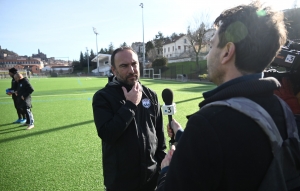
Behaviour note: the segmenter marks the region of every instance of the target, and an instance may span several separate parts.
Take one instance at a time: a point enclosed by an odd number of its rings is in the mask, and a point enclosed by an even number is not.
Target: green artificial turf
[[[51,191],[56,190],[104,190],[102,170],[101,141],[98,137],[95,126],[93,122],[92,103],[93,94],[99,89],[103,88],[107,82],[107,78],[85,77],[75,77],[71,78],[31,78],[30,81],[35,90],[32,95],[33,113],[35,121],[35,127],[31,130],[25,130],[26,127],[11,123],[17,119],[17,115],[11,97],[5,94],[5,89],[10,87],[11,79],[0,79],[0,115],[0,190],[11,191],[20,190],[24,191],[43,190],[47,190]],[[174,102],[176,103],[177,113],[173,116],[184,127],[187,121],[186,116],[198,110],[198,104],[202,99],[202,92],[212,89],[215,86],[211,84],[204,84],[161,80],[141,79],[142,83],[155,91],[158,95],[161,105],[164,104],[162,100],[161,93],[165,88],[170,88],[174,94]],[[165,115],[164,120],[165,128],[168,119]],[[167,141],[170,139],[166,137]]]

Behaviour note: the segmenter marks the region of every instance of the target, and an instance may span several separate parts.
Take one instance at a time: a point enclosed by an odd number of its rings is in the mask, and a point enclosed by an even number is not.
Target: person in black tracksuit
[[[207,104],[236,97],[242,97],[247,98],[257,103],[269,113],[283,139],[287,139],[287,129],[285,117],[281,104],[273,92],[280,87],[280,83],[274,77],[263,78],[263,71],[273,60],[280,48],[286,41],[286,32],[282,13],[273,11],[270,7],[265,8],[256,2],[246,5],[242,5],[224,11],[215,21],[217,29],[210,42],[210,50],[207,56],[208,75],[210,80],[218,86],[213,90],[203,93],[204,100],[199,104],[200,110],[189,116],[184,133],[176,134],[181,127],[174,119],[171,125],[174,133],[168,130],[169,136],[175,135],[177,145],[172,148],[163,160],[161,166],[162,170],[158,182],[157,191],[257,191],[266,174],[273,159],[272,149],[269,138],[257,122],[251,118],[236,110],[226,106],[213,106],[203,107]],[[179,134],[183,134],[178,141]]]
[[[130,48],[124,47],[115,50],[112,56],[112,68],[115,75],[108,84],[102,89],[96,92],[93,98],[93,106],[94,120],[98,134],[102,141],[102,157],[104,180],[104,184],[107,191],[152,191],[155,189],[161,162],[165,155],[164,151],[166,148],[163,127],[163,123],[160,106],[156,93],[143,85],[138,81],[139,77],[139,71],[137,55]]]
[[[18,70],[14,68],[10,68],[12,69],[9,69],[9,74],[12,78],[10,91],[11,90],[13,92],[12,95],[12,97],[16,111],[17,111],[18,119],[12,123],[25,123],[26,121],[25,113],[21,111],[19,107],[17,105],[17,97],[14,92],[17,91],[18,84],[16,80],[15,81],[14,76],[18,71]]]
[[[25,113],[26,117],[26,122],[27,123],[23,124],[27,126],[27,130],[34,128],[34,120],[33,115],[31,110],[32,106],[31,101],[31,95],[34,90],[30,83],[26,77],[23,77],[23,75],[19,73],[16,73],[14,77],[18,84],[17,92],[16,92],[18,103],[18,107]]]

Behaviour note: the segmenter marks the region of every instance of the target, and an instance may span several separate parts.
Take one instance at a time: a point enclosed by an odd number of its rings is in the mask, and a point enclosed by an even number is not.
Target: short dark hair
[[[219,34],[219,42],[218,47],[222,48],[229,42],[235,43],[236,59],[235,64],[238,70],[243,73],[255,73],[262,72],[273,60],[279,51],[281,46],[286,42],[286,30],[283,18],[283,13],[281,12],[274,11],[269,7],[263,7],[258,1],[248,4],[250,5],[242,5],[226,10],[218,17],[216,19],[214,23],[219,29],[218,36]]]
[[[19,71],[17,69],[13,67],[14,68],[10,68],[9,71],[10,73],[15,74]]]
[[[123,46],[114,50],[111,56],[111,65],[115,67],[115,55],[119,52],[123,51],[124,50],[130,50],[134,52],[136,54],[137,54],[131,47]]]

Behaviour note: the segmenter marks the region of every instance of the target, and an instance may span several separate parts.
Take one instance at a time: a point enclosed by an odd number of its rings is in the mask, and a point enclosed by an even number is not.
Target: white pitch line
[[[93,93],[81,93],[77,94],[65,94],[51,95],[46,95],[32,96],[34,95],[30,96],[34,98],[35,97],[54,97],[63,96],[67,96],[74,95],[74,96],[86,94],[95,94]],[[0,100],[3,99],[12,99],[11,96],[9,97],[4,97],[0,98]]]

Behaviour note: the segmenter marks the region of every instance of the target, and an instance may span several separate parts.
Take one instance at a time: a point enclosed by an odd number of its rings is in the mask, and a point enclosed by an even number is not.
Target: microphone
[[[171,137],[170,144],[171,144],[170,147],[174,142],[175,144],[174,133],[174,132],[171,126],[172,116],[173,115],[176,113],[176,106],[174,102],[173,104],[173,93],[171,89],[170,89],[167,88],[162,91],[162,98],[165,104],[165,105],[162,106],[162,114],[164,115],[168,115],[168,117],[169,125],[173,133],[173,137]]]

